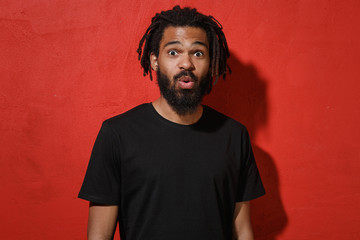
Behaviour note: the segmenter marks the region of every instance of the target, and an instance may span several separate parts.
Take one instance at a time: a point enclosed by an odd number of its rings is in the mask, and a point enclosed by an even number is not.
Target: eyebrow
[[[164,45],[164,48],[170,45],[176,44],[180,44],[181,46],[181,42],[179,41],[171,41],[167,43]],[[196,42],[192,43],[192,45],[201,45],[206,47],[207,49],[208,47],[204,42],[198,41],[194,41]]]

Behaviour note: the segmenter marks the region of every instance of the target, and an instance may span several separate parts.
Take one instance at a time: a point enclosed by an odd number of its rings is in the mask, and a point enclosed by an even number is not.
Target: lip
[[[195,84],[193,79],[189,76],[183,76],[179,78],[178,78],[177,82],[179,87],[182,89],[191,89],[193,88]]]
[[[194,82],[194,80],[189,76],[183,76],[179,78],[178,77],[178,81],[183,82]]]
[[[178,81],[178,86],[182,89],[192,89],[194,87],[195,83],[192,81],[185,81],[187,82],[183,81]]]

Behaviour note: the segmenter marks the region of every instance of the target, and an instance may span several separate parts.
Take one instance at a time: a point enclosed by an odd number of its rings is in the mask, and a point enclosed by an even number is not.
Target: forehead
[[[209,45],[207,36],[206,32],[202,28],[194,27],[179,27],[169,26],[164,30],[162,39],[161,40],[160,44],[160,48],[162,48],[167,44],[171,42],[179,42],[180,44],[187,43],[192,44],[198,42],[200,42],[204,44],[208,47]]]

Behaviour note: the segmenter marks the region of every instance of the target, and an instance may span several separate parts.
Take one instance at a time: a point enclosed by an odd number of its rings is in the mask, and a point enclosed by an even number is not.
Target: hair
[[[177,5],[172,9],[158,13],[153,17],[150,25],[141,39],[137,50],[138,58],[143,69],[143,71],[145,77],[148,73],[150,76],[151,81],[152,79],[150,56],[153,52],[158,58],[160,43],[165,29],[170,26],[177,27],[197,27],[202,29],[206,32],[209,43],[210,67],[210,76],[207,94],[211,91],[213,80],[215,77],[215,83],[221,75],[224,80],[228,70],[231,74],[231,70],[227,63],[227,60],[230,55],[226,39],[222,30],[223,28],[221,24],[212,16],[207,16],[198,12],[196,8],[188,8],[190,7],[181,8]]]

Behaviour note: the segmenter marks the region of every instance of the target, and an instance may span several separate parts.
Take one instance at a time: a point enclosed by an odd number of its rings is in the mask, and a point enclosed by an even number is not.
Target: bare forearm
[[[89,213],[87,236],[88,240],[112,240],[113,238],[116,227],[117,220],[118,206],[111,206],[99,205],[92,203],[90,204]]]
[[[92,234],[88,234],[88,240],[113,240],[113,236],[114,235],[110,236],[96,235]]]
[[[253,232],[251,231],[248,232],[240,234],[235,234],[235,237],[234,235],[233,240],[254,240]]]
[[[250,203],[248,202],[238,202],[235,207],[234,214],[234,223],[233,240],[254,240],[250,217]]]
[[[101,227],[100,225],[92,220],[90,221],[89,221],[87,233],[87,239],[90,240],[112,240],[114,235],[114,230],[115,232],[116,225],[111,224],[105,225],[104,223]]]

